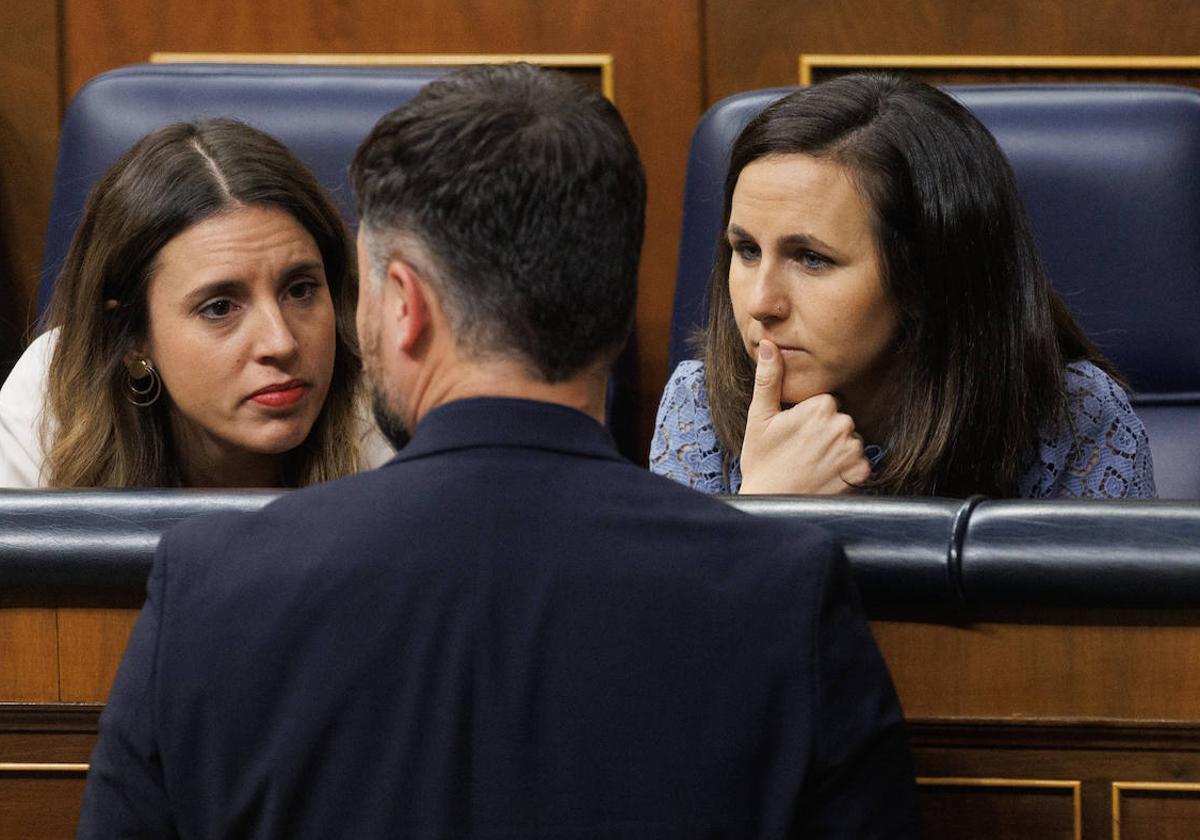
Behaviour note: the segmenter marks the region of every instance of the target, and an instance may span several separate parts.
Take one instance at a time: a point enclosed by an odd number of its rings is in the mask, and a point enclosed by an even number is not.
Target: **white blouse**
[[[46,384],[49,366],[57,340],[57,329],[44,333],[33,341],[20,358],[0,389],[0,487],[19,488],[37,488],[47,486],[42,471],[45,453],[41,438],[42,417],[47,391]],[[359,442],[364,464],[370,469],[382,465],[394,456],[394,451],[373,422],[364,415],[356,419],[360,427]]]

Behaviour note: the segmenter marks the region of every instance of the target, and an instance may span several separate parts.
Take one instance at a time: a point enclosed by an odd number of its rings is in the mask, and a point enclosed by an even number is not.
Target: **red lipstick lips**
[[[267,386],[255,392],[250,396],[251,400],[264,407],[271,408],[283,408],[293,405],[303,397],[308,387],[305,383],[299,380],[292,380],[287,382]]]

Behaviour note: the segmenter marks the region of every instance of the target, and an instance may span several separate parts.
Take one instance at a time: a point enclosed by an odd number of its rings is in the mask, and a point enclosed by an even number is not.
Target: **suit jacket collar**
[[[572,408],[552,403],[510,398],[483,397],[458,400],[444,404],[430,411],[419,421],[411,439],[390,463],[400,463],[435,454],[475,447],[503,447],[532,448],[610,460],[623,460],[606,429],[590,417]]]

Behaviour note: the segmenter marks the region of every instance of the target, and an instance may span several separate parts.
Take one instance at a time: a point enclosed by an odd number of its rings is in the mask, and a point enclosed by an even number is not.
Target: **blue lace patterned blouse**
[[[1123,389],[1099,368],[1088,362],[1075,362],[1065,368],[1069,410],[1073,428],[1062,434],[1042,433],[1037,457],[1018,483],[1019,498],[1089,497],[1108,498],[1150,498],[1156,495],[1148,435],[1134,412]],[[727,481],[722,471],[722,453],[714,431],[706,390],[703,364],[697,360],[680,363],[667,385],[658,412],[649,461],[650,470],[706,493],[721,494],[737,493],[741,484],[740,464],[733,458]],[[877,447],[866,447],[866,453],[874,465],[884,455]]]

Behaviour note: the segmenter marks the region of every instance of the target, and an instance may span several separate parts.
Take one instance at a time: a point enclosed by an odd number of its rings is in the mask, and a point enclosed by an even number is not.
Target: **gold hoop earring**
[[[136,360],[127,368],[126,375],[127,402],[137,407],[144,408],[154,404],[161,394],[162,388],[161,378],[149,360],[141,358]]]

